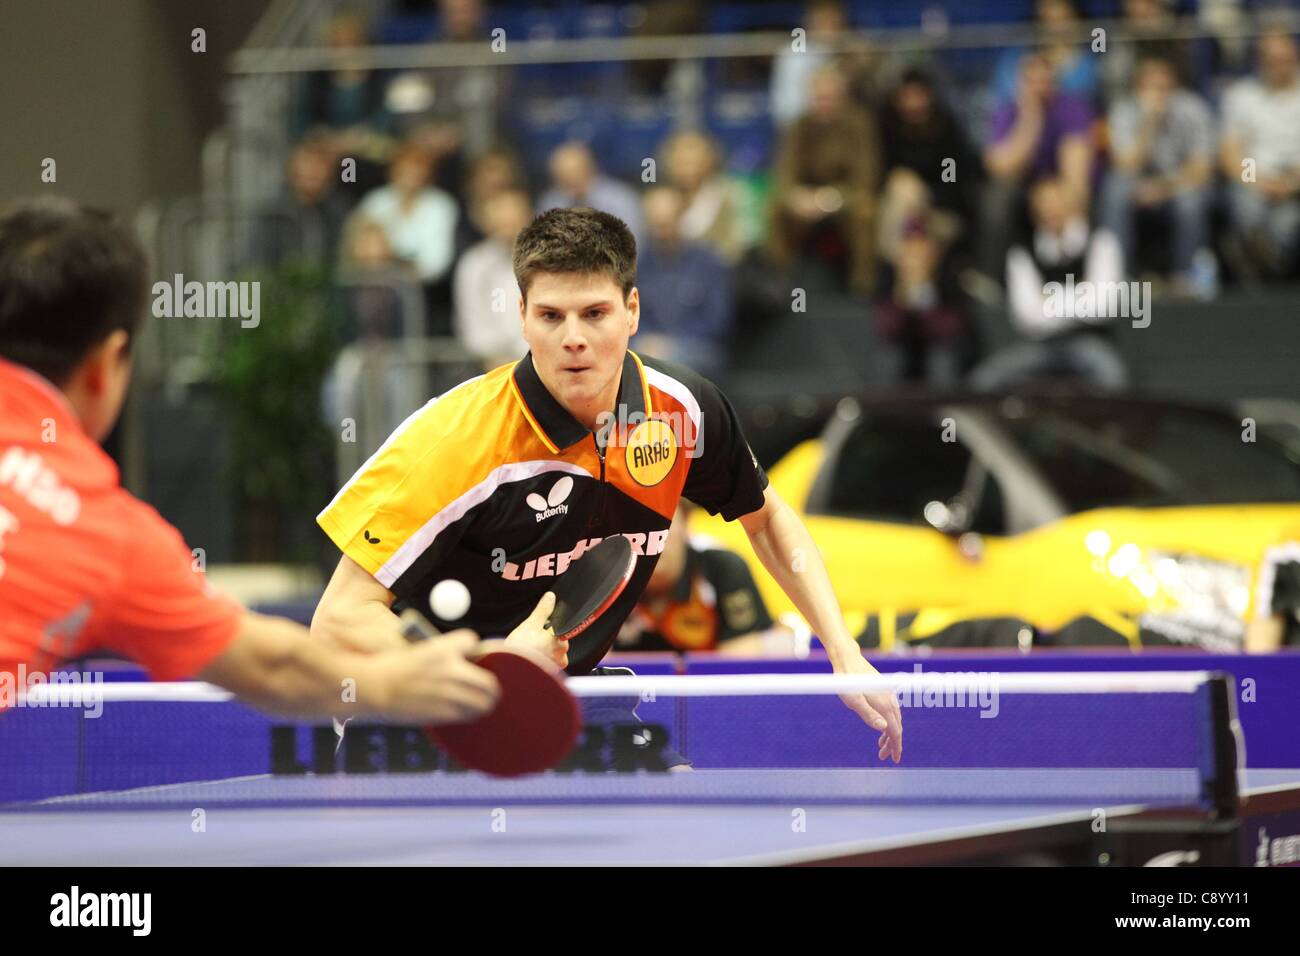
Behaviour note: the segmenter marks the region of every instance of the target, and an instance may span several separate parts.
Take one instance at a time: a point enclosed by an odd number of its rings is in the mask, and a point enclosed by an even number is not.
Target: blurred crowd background
[[[822,425],[829,405],[845,394],[900,391],[986,392],[1042,385],[1102,390],[1170,392],[1213,401],[1252,397],[1300,398],[1291,345],[1300,253],[1300,25],[1295,6],[1250,0],[991,0],[583,3],[392,0],[365,3],[300,1],[237,9],[254,26],[242,43],[213,31],[206,70],[220,69],[221,106],[203,137],[195,190],[148,196],[135,211],[163,279],[262,281],[261,323],[255,334],[233,322],[154,321],[140,345],[140,383],[114,447],[132,484],[217,560],[329,560],[309,518],[405,415],[454,382],[522,354],[510,243],[534,213],[553,206],[590,205],[623,217],[637,235],[644,320],[632,347],[693,366],[727,388],[766,464]],[[1067,276],[1098,282],[1140,281],[1153,298],[1108,321],[1049,316],[1043,289]],[[176,14],[167,28],[183,49],[191,26]]]

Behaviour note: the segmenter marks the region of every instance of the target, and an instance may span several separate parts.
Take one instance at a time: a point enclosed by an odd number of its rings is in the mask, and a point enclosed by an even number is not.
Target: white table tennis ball
[[[447,622],[459,620],[468,612],[472,598],[467,587],[460,581],[453,579],[446,579],[437,583],[431,590],[429,601],[431,610],[439,618]]]

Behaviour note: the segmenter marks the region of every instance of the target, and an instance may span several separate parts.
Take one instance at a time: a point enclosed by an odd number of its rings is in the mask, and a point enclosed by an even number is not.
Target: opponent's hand
[[[902,758],[902,727],[901,710],[895,692],[884,692],[874,694],[857,693],[841,695],[841,700],[870,726],[881,733],[878,742],[878,757],[881,761],[890,757],[896,765]],[[832,656],[832,665],[835,672],[843,674],[877,674],[876,669],[861,656],[861,649],[856,647],[837,658]]]
[[[478,634],[463,629],[397,649],[373,655],[366,661],[371,670],[366,685],[376,687],[375,708],[385,717],[397,721],[435,725],[466,722],[490,712],[500,697],[500,686],[494,675],[470,662],[468,657],[479,645]]]
[[[545,625],[554,610],[556,599],[554,593],[548,591],[542,598],[529,617],[512,631],[505,640],[507,646],[523,646],[540,653],[561,668],[568,667],[568,642],[557,638],[554,632]]]

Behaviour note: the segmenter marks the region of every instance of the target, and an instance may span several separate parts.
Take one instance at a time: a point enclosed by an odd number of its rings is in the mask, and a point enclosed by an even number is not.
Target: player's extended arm
[[[797,514],[768,486],[763,507],[739,519],[747,534],[755,554],[819,636],[837,673],[876,673],[875,669],[862,656],[860,647],[848,633],[825,566],[811,536]],[[902,757],[902,735],[901,712],[893,694],[843,695],[844,702],[872,727],[881,731],[880,756],[891,755],[896,763]]]
[[[339,648],[364,653],[370,653],[402,647],[406,643],[401,634],[399,620],[391,609],[396,596],[352,559],[344,554],[331,578],[312,618],[311,633],[313,637]]]
[[[198,675],[203,680],[222,686],[258,709],[291,716],[330,717],[376,716],[401,721],[440,723],[462,722],[489,711],[500,693],[495,677],[465,659],[479,639],[472,631],[458,631],[438,639],[375,654],[357,654],[314,640],[305,627],[289,620],[247,612],[242,617],[239,633],[225,652]]]
[[[755,554],[809,623],[821,640],[833,662],[845,656],[860,656],[860,649],[847,631],[826,570],[815,544],[799,517],[769,486],[765,493],[765,501],[762,508],[739,519],[749,538]]]

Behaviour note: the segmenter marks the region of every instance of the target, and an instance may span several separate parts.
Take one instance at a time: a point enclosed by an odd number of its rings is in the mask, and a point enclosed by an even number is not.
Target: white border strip
[[[570,678],[566,684],[577,697],[604,697],[635,694],[660,697],[812,695],[884,692],[909,689],[922,691],[939,687],[981,686],[1001,692],[1065,694],[1082,693],[1192,693],[1209,679],[1211,672],[1040,673],[962,672],[928,672],[866,675],[808,674],[680,675],[656,677],[595,676]]]
[[[909,689],[921,691],[947,687],[976,686],[1007,693],[1075,694],[1082,693],[1192,693],[1212,676],[1208,671],[1165,672],[1069,673],[937,672],[845,675],[827,674],[770,674],[571,677],[565,683],[576,697],[638,696],[647,699],[662,697],[814,695],[885,692]],[[134,682],[109,682],[95,685],[37,685],[28,689],[24,698],[33,704],[66,699],[73,692],[107,702],[219,702],[233,699],[235,695],[216,686],[200,682],[156,683]]]

